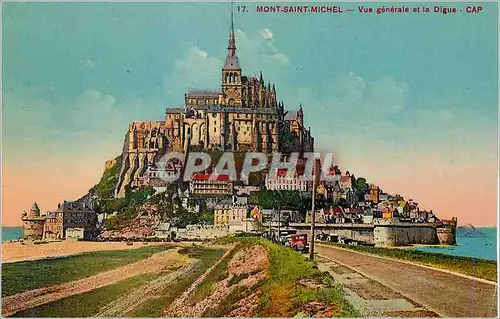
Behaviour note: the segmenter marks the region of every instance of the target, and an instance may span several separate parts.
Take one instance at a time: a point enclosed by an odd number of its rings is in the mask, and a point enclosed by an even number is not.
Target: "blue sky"
[[[254,4],[248,4],[249,13],[235,13],[236,38],[240,63],[245,74],[250,75],[263,71],[264,79],[276,83],[278,96],[290,110],[303,103],[306,124],[312,128],[318,150],[335,150],[344,167],[358,169],[362,175],[373,174],[384,160],[384,153],[398,166],[425,154],[432,154],[442,161],[482,169],[497,162],[497,130],[498,126],[497,93],[497,5],[490,2],[480,14],[403,14],[363,15],[355,13],[343,14],[256,14]],[[91,154],[97,164],[119,153],[128,124],[134,120],[162,120],[165,107],[181,107],[187,87],[219,89],[220,70],[226,51],[229,26],[229,3],[3,3],[3,133],[4,169],[21,164],[30,175],[30,163],[37,161],[60,165],[59,161],[77,161]],[[96,182],[103,170],[100,166],[90,173]],[[356,10],[357,4],[342,4]],[[365,6],[377,7],[381,4],[372,3]],[[487,175],[496,177],[496,170]]]

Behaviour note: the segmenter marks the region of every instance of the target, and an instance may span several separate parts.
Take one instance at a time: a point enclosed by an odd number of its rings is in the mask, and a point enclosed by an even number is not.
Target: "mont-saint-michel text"
[[[483,7],[479,5],[469,5],[461,6],[449,5],[445,6],[433,5],[414,5],[414,6],[402,4],[389,6],[388,5],[366,6],[361,5],[354,7],[346,7],[335,5],[259,5],[255,6],[255,12],[260,13],[346,13],[371,14],[382,15],[380,14],[431,13],[435,13],[444,15],[461,13],[472,14],[478,14],[483,11]],[[237,6],[237,12],[249,12],[248,6],[244,5]]]

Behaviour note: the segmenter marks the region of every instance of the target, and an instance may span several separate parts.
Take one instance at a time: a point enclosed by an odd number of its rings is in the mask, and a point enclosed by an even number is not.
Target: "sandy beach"
[[[147,245],[143,243],[135,243],[132,245],[128,245],[124,242],[90,242],[66,240],[67,241],[51,242],[47,244],[42,244],[34,245],[33,243],[25,242],[25,244],[18,242],[6,242],[2,243],[2,263],[32,260],[42,259],[48,257],[58,257],[93,251],[137,249],[149,245],[167,245],[170,243],[148,243]]]

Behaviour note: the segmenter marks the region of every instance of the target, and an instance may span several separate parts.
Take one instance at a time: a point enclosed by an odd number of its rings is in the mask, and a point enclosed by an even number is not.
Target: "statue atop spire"
[[[228,51],[224,66],[224,69],[233,69],[237,70],[240,69],[238,58],[236,54],[235,34],[234,31],[234,20],[233,16],[234,12],[233,7],[233,2],[231,2],[231,26],[228,44]]]

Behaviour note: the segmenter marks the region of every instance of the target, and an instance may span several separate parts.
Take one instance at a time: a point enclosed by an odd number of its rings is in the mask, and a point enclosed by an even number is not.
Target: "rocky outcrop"
[[[125,186],[138,186],[138,179],[145,171],[149,163],[153,163],[159,160],[163,154],[167,151],[168,141],[166,137],[164,125],[164,121],[157,121],[155,122],[134,122],[130,125],[125,138],[122,155],[121,165],[118,182],[115,188],[115,197],[123,197],[125,194]]]
[[[108,230],[104,230],[100,235],[101,238],[140,238],[144,237],[153,236],[155,228],[159,225],[161,218],[157,211],[157,206],[152,204],[146,203],[139,208],[139,213],[137,217],[128,222],[127,222],[125,226],[118,229]]]

